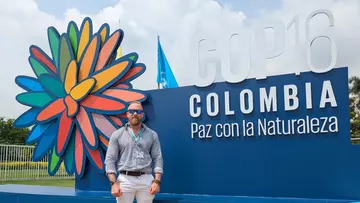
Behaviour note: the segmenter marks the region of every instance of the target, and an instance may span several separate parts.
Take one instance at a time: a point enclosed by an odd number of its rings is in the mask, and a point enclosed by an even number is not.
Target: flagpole
[[[158,89],[160,89],[160,83],[158,81],[157,86],[158,84]],[[160,38],[158,34],[157,37],[158,43]],[[157,46],[158,46],[158,45],[157,44]],[[158,59],[159,61],[159,58]],[[158,69],[158,71],[159,71],[159,70]],[[159,74],[159,73],[158,72],[158,74]]]

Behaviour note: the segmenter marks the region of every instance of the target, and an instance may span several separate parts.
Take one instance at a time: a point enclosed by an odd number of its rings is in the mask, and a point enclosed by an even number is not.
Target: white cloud
[[[222,7],[214,0],[159,0],[155,1],[135,0],[121,0],[114,6],[103,9],[97,15],[91,16],[94,23],[94,30],[97,31],[102,23],[109,23],[112,31],[118,28],[120,18],[125,35],[122,46],[124,53],[136,51],[139,55],[139,60],[147,65],[147,72],[140,78],[133,83],[135,87],[141,89],[156,89],[157,41],[157,35],[160,35],[164,50],[180,85],[189,85],[194,82],[188,74],[198,67],[194,57],[198,40],[202,37],[226,40],[226,36],[243,28],[246,32],[251,28],[244,22],[252,22],[242,12],[236,11],[230,7]],[[31,68],[28,64],[29,46],[34,44],[42,48],[49,54],[49,48],[47,38],[47,27],[53,26],[62,32],[66,31],[67,23],[72,20],[79,24],[87,14],[81,13],[75,9],[68,9],[63,20],[40,11],[34,0],[13,0],[0,2],[0,25],[2,29],[0,36],[2,40],[0,52],[1,59],[0,92],[2,105],[0,107],[1,116],[15,117],[21,114],[26,108],[16,102],[14,97],[22,90],[15,85],[14,80],[17,75],[33,75]],[[328,8],[333,12],[335,19],[335,27],[330,29],[336,38],[338,49],[338,61],[337,66],[349,66],[351,74],[359,75],[360,61],[358,55],[360,51],[360,13],[358,0],[345,0],[341,1],[329,0],[312,1],[296,0],[284,0],[283,5],[279,10],[268,12],[264,11],[262,19],[273,17],[284,21],[285,25],[298,13],[300,17],[300,31],[303,32],[304,19],[311,11],[321,8]],[[286,48],[282,56],[268,61],[268,68],[276,73],[288,71],[297,66],[304,67],[303,47]],[[320,54],[327,42],[323,43],[317,43],[315,50],[320,50],[316,54],[316,64],[326,64],[326,55]],[[319,16],[312,24],[312,33],[326,27],[326,18]],[[303,33],[299,39],[303,42]]]

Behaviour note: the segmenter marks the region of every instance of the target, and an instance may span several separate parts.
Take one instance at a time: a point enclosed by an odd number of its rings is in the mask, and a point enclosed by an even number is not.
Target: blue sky
[[[69,8],[76,8],[82,12],[88,14],[95,14],[99,12],[102,8],[116,4],[118,0],[64,0],[60,1],[52,0],[37,0],[38,5],[41,10],[50,14],[54,15],[59,18],[62,18],[65,11]],[[256,17],[259,9],[264,9],[271,10],[279,8],[282,0],[217,0],[222,4],[228,4],[232,6],[234,10],[240,11],[240,10],[244,12],[247,17],[252,18]]]

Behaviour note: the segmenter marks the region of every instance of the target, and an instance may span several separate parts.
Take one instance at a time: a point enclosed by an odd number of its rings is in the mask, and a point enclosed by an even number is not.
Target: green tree
[[[30,131],[30,129],[28,128],[14,128],[14,123],[15,119],[7,119],[3,117],[0,117],[0,144],[11,144],[24,145],[26,144],[25,141]]]
[[[350,96],[349,94],[350,112],[350,130],[351,138],[360,138],[360,78],[355,76],[354,76],[349,79],[349,90]],[[360,144],[360,140],[352,140],[351,143],[354,144]]]

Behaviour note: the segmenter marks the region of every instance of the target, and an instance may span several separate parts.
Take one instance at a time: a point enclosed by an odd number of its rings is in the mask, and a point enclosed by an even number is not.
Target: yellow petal
[[[93,78],[88,78],[84,80],[77,85],[70,91],[70,95],[74,100],[78,101],[82,99],[88,95],[89,93],[93,88],[96,82],[97,81]]]
[[[72,60],[69,64],[67,68],[64,84],[66,93],[69,94],[69,93],[74,86],[76,85],[77,80],[77,65],[75,60]]]
[[[80,61],[80,59],[84,51],[86,46],[88,43],[90,39],[90,21],[87,19],[86,19],[81,30],[80,29],[80,33],[81,31],[80,36],[78,50],[77,57],[77,61]]]
[[[122,61],[111,66],[112,67],[102,69],[100,72],[97,73],[92,77],[96,79],[96,84],[92,91],[91,90],[92,93],[106,86],[110,85],[115,82],[119,80],[123,75],[122,73],[125,73],[124,70],[130,68],[131,64],[131,61],[130,60],[126,61]]]

